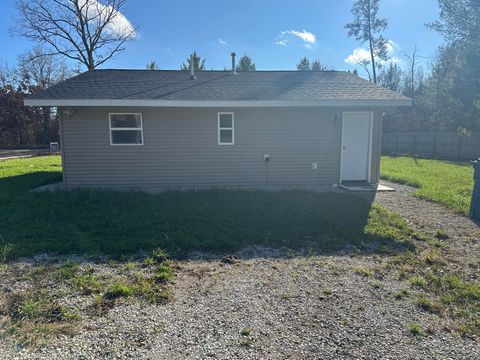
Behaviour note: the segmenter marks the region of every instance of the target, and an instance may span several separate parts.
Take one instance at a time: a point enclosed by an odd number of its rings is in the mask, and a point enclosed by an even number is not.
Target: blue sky
[[[194,49],[204,58],[208,69],[222,69],[230,64],[230,52],[234,51],[241,55],[245,53],[252,57],[259,70],[280,69],[293,69],[300,58],[304,56],[321,61],[339,70],[350,70],[356,67],[344,61],[355,49],[363,45],[348,37],[343,25],[351,19],[350,8],[354,0],[275,0],[211,1],[185,0],[181,1],[129,0],[123,14],[133,24],[139,27],[136,41],[128,45],[126,50],[102,67],[107,68],[144,68],[146,63],[152,60],[156,61],[162,69],[178,69],[180,65]],[[437,0],[382,0],[380,14],[388,18],[390,24],[385,36],[392,41],[392,56],[401,60],[403,51],[410,52],[416,43],[422,56],[431,57],[441,42],[441,38],[425,27],[426,23],[434,21],[438,16]],[[0,54],[0,64],[13,65],[19,55],[34,45],[27,40],[9,36],[9,29],[14,23],[15,13],[14,0],[3,0],[0,16],[0,43],[2,47]],[[424,60],[424,67],[428,67],[428,60]]]

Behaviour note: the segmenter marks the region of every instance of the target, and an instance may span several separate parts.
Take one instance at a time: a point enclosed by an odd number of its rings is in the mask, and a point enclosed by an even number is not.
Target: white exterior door
[[[369,177],[371,142],[372,119],[373,117],[371,112],[344,112],[343,117],[342,132],[341,181],[368,181]]]

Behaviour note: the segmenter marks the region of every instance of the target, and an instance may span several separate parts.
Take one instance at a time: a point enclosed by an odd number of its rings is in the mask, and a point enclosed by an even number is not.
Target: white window
[[[143,129],[142,114],[138,113],[110,113],[109,116],[110,140],[110,144],[114,146],[119,145],[135,145],[139,146],[143,145]]]
[[[218,145],[234,145],[234,113],[218,113]]]

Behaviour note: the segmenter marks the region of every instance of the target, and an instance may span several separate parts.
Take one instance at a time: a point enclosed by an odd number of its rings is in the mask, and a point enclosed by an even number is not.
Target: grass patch
[[[418,294],[416,297],[415,301],[416,305],[420,307],[424,310],[430,312],[430,313],[441,314],[443,310],[443,306],[441,302],[440,302],[436,299],[431,298],[424,294]]]
[[[155,279],[157,282],[164,283],[171,281],[173,278],[173,271],[169,262],[166,261],[156,267],[154,274]]]
[[[447,232],[442,229],[438,229],[435,235],[436,238],[440,240],[444,240],[449,239],[449,236]]]
[[[251,330],[248,328],[243,328],[241,331],[241,335],[247,337],[251,335]]]
[[[163,304],[170,300],[172,296],[165,282],[173,280],[174,274],[172,264],[165,251],[156,250],[148,257],[157,260],[151,265],[145,266],[146,261],[128,264],[137,271],[124,272],[124,266],[108,262],[104,264],[108,269],[102,268],[102,275],[95,273],[95,265],[86,267],[74,262],[68,261],[61,264],[47,264],[33,267],[31,271],[25,271],[24,278],[28,283],[21,293],[5,294],[4,301],[0,302],[0,316],[6,320],[0,329],[0,334],[9,334],[20,345],[31,347],[41,346],[47,343],[50,338],[63,334],[71,334],[77,326],[77,321],[82,319],[82,315],[93,316],[102,315],[117,304],[121,299],[128,298],[132,301],[139,300],[149,302],[153,304]],[[72,305],[72,297],[83,296],[82,300],[79,305]],[[71,308],[75,306],[80,306],[80,309]],[[162,257],[157,256],[162,252]]]
[[[414,276],[410,278],[409,277],[409,281],[410,285],[418,287],[425,288],[427,284],[427,283],[426,279],[422,276]]]
[[[107,299],[116,299],[122,297],[128,297],[134,294],[136,289],[135,287],[123,281],[117,281],[108,287],[106,293],[105,291],[104,297]]]
[[[134,276],[128,276],[117,280],[112,283],[107,285],[105,291],[101,296],[97,298],[97,305],[102,305],[102,303],[115,301],[115,299],[132,297],[133,296],[144,299],[154,304],[159,304],[164,303],[171,299],[171,294],[165,286],[166,283],[172,281],[174,277],[174,272],[167,252],[161,249],[155,249],[150,254],[143,262],[144,264],[152,274],[148,277],[139,272],[135,273]]]
[[[429,250],[428,250],[426,254],[425,255],[424,260],[426,264],[431,266],[435,265],[436,266],[445,264],[445,260],[444,260],[442,252],[437,248],[433,248]]]
[[[2,309],[2,313],[8,315],[7,320],[4,325],[7,332],[20,346],[40,346],[48,342],[48,340],[60,334],[72,334],[75,327],[75,321],[80,318],[78,313],[64,306],[59,305],[57,299],[47,295],[46,292],[38,291],[31,294],[14,295],[10,297]]]
[[[169,257],[166,251],[162,249],[158,248],[152,251],[148,257],[144,260],[144,264],[148,266],[157,265],[161,264],[167,261],[168,261]]]
[[[412,335],[417,336],[421,335],[423,332],[421,325],[417,323],[414,322],[407,325],[409,326],[407,327],[409,331]]]
[[[325,288],[324,290],[323,288],[323,293],[324,295],[329,296],[333,294],[333,290],[329,288]]]
[[[381,163],[381,178],[397,183],[409,185],[418,188],[414,195],[428,200],[440,203],[451,209],[464,214],[468,214],[473,186],[473,169],[471,165],[467,163],[452,162],[448,161],[420,159],[409,157],[399,157],[383,156]]]
[[[401,218],[353,194],[319,193],[304,191],[267,192],[263,191],[222,191],[218,190],[158,193],[80,190],[35,193],[28,190],[61,179],[60,157],[49,156],[11,160],[0,163],[0,229],[5,243],[10,244],[9,257],[30,256],[42,253],[101,255],[119,256],[161,248],[175,254],[198,250],[216,252],[234,251],[251,245],[296,249],[309,248],[316,251],[331,252],[353,246],[360,248],[398,249],[399,245],[406,246],[415,235]],[[149,264],[159,262],[164,254],[159,253],[146,260]]]
[[[458,269],[450,267],[446,252],[427,241],[419,244],[416,252],[407,251],[388,260],[387,268],[398,273],[399,279],[407,281],[410,285],[422,291],[411,296],[412,302],[423,310],[437,315],[447,320],[446,329],[463,336],[480,335],[480,282],[464,279]],[[402,299],[409,296],[407,289],[402,289],[393,294],[395,299]]]
[[[396,291],[394,295],[394,298],[398,300],[404,299],[404,298],[408,297],[409,293],[407,289],[401,289],[397,291]]]
[[[412,301],[423,310],[440,316],[448,320],[449,325],[445,328],[463,336],[474,335],[480,335],[480,282],[463,279],[457,272],[458,270],[449,268],[445,255],[438,248],[432,247],[419,254],[415,254],[411,252],[407,252],[394,258],[390,262],[399,273],[401,279],[406,279],[411,286],[419,288],[423,291],[416,294]],[[401,299],[409,295],[407,290],[401,290],[394,294],[394,298]]]
[[[384,283],[378,280],[373,280],[375,281],[371,281],[370,284],[373,288],[378,289],[383,289],[385,287]]]
[[[71,279],[76,276],[77,272],[79,268],[79,264],[74,262],[67,261],[67,262],[58,267],[55,272],[55,278],[59,280],[66,280]]]
[[[5,263],[13,249],[13,244],[5,242],[5,241],[2,235],[0,233],[0,263]]]
[[[172,296],[170,292],[166,289],[154,289],[154,291],[150,291],[147,296],[148,301],[153,304],[162,304],[170,300]]]
[[[72,288],[86,295],[94,293],[98,293],[102,291],[105,285],[100,280],[98,276],[90,274],[81,274],[72,278],[70,281]]]
[[[353,272],[356,274],[361,275],[359,276],[369,277],[373,276],[375,272],[373,269],[363,266],[359,267],[357,267],[353,269]]]

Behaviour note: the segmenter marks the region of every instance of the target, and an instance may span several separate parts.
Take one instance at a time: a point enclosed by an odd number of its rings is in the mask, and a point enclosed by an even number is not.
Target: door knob
[[[342,150],[346,150],[346,146],[341,147],[344,149]]]

